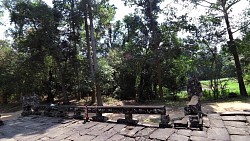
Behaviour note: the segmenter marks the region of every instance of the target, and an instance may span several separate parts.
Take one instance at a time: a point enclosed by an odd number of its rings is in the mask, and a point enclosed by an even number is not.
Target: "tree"
[[[145,22],[145,25],[147,29],[148,27],[148,32],[146,29],[144,32],[144,34],[146,30],[148,33],[146,33],[145,37],[148,38],[149,45],[148,45],[150,49],[154,54],[154,61],[157,65],[156,66],[156,75],[157,79],[156,83],[159,87],[159,95],[160,99],[163,99],[162,79],[162,68],[160,58],[158,58],[159,50],[159,45],[161,41],[161,35],[158,23],[157,21],[158,15],[161,10],[159,6],[159,4],[163,1],[161,0],[153,0],[155,1],[149,0],[138,0],[134,1],[128,0],[124,0],[126,5],[127,4],[132,5],[136,5],[137,7],[141,7],[140,12],[141,10],[142,16],[143,14],[142,18]],[[150,68],[154,66],[145,66],[146,69],[152,69]],[[150,75],[149,70],[145,70],[144,72],[149,72],[146,74]],[[141,81],[145,81],[142,79],[141,77]],[[150,86],[150,85],[151,84],[147,85]]]
[[[15,74],[15,65],[17,65],[15,62],[17,58],[16,55],[15,51],[11,49],[9,44],[4,40],[0,40],[0,51],[1,49],[0,56],[0,78],[1,76],[0,85],[0,93],[3,104],[7,104],[8,103],[8,99],[15,91],[15,81],[14,83],[15,78],[13,74]],[[13,81],[8,81],[11,80]]]
[[[216,2],[212,2],[205,0],[190,0],[194,3],[202,6],[207,7],[211,10],[216,10],[214,11],[221,13],[219,14],[223,14],[223,17],[226,24],[226,30],[228,34],[229,40],[227,43],[228,45],[228,47],[233,56],[235,63],[236,72],[240,90],[240,94],[243,96],[248,96],[245,86],[243,78],[243,75],[241,66],[237,49],[233,35],[232,29],[232,25],[230,23],[229,18],[229,14],[233,6],[239,2],[241,1],[239,0],[217,0]]]
[[[0,17],[2,17],[4,12],[3,10],[3,6],[1,2],[0,5]],[[0,21],[0,25],[2,25],[2,21]]]
[[[91,79],[91,85],[93,88],[94,84],[94,75],[93,60],[91,53],[90,37],[89,29],[88,20],[89,16],[88,18],[89,13],[88,12],[89,10],[87,1],[82,1],[83,6],[84,10],[83,13],[84,11],[84,21],[85,33],[85,37],[87,48],[87,56],[89,64],[90,75]],[[91,98],[92,102],[90,103],[95,103],[96,99],[96,94],[95,89],[92,88]]]
[[[78,57],[82,44],[81,40],[81,36],[83,20],[81,7],[81,3],[77,0],[69,0],[71,1],[63,0],[53,0],[54,8],[58,10],[62,16],[60,18],[60,27],[61,45],[64,50],[61,51],[65,54],[63,54],[65,58],[63,61],[62,65],[62,69],[65,74],[62,74],[62,79],[66,79],[65,88],[62,89],[67,89],[68,93],[73,94],[79,99],[80,91],[77,86],[80,85],[80,72],[80,61]],[[64,94],[64,99],[67,99],[66,94]]]
[[[105,56],[105,55],[107,51],[107,47],[110,47],[110,43],[106,45],[105,33],[106,27],[110,26],[110,23],[114,16],[114,6],[110,6],[107,2],[109,1],[105,0],[97,1],[92,1],[86,0],[88,1],[82,1],[82,6],[84,14],[85,28],[85,36],[87,47],[87,55],[89,62],[90,72],[91,82],[94,86],[92,96],[92,103],[95,102],[95,96],[97,99],[97,103],[98,105],[102,105],[101,91],[100,80],[100,73],[97,54],[101,56],[101,57]],[[104,40],[104,44],[103,42],[102,40]]]
[[[34,84],[34,87],[40,87],[39,84],[32,83],[31,78],[37,80],[35,76],[41,74],[39,79],[47,79],[46,81],[50,81],[46,77],[44,78],[41,72],[45,72],[45,76],[49,76],[49,69],[46,67],[52,68],[54,67],[58,69],[58,75],[64,98],[64,103],[68,102],[64,76],[63,63],[68,59],[69,55],[66,42],[60,44],[59,30],[57,29],[61,18],[60,12],[54,9],[49,8],[45,3],[41,2],[33,3],[29,1],[22,1],[20,2],[6,3],[6,6],[10,12],[11,22],[15,24],[15,28],[12,31],[13,38],[15,42],[14,47],[19,53],[23,53],[28,58],[24,58],[24,64],[28,67],[25,71],[29,72],[30,76],[26,76],[28,81],[24,81],[27,83]],[[56,65],[44,67],[47,65],[43,61],[51,55]],[[30,91],[35,91],[35,88],[31,88]],[[42,80],[41,82],[46,80]]]
[[[96,93],[97,101],[97,105],[103,105],[102,102],[100,87],[99,81],[98,66],[97,56],[96,47],[96,42],[94,34],[93,16],[92,13],[92,4],[90,0],[88,0],[88,11],[90,23],[90,32],[91,44],[93,52],[93,60],[94,70],[93,68],[94,72],[94,78]]]

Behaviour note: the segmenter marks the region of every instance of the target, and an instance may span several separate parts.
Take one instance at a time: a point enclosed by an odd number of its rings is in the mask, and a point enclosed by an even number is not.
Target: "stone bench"
[[[53,105],[55,104],[47,105],[39,105],[37,102],[33,107],[34,102],[30,102],[34,99],[36,100],[38,98],[31,98],[30,97],[24,102],[23,111],[22,115],[25,116],[38,113],[41,114],[48,116],[59,117],[69,117],[69,112],[74,112],[73,118],[78,119],[83,119],[87,122],[89,118],[88,113],[95,113],[96,115],[92,117],[93,122],[94,121],[105,122],[109,119],[101,114],[105,113],[124,114],[125,114],[125,119],[118,119],[117,122],[120,123],[135,125],[138,123],[138,120],[133,120],[133,114],[159,114],[160,116],[160,120],[161,120],[159,124],[160,127],[170,127],[169,123],[170,119],[169,120],[169,115],[166,114],[166,107],[164,106],[86,106],[64,105]]]
[[[88,113],[96,113],[96,116],[95,116],[91,118],[95,121],[106,121],[109,119],[101,114],[106,113],[110,113],[121,114],[125,114],[125,119],[118,119],[117,122],[119,123],[132,124],[134,125],[138,123],[138,120],[133,120],[133,114],[159,114],[161,117],[161,121],[159,125],[161,127],[169,127],[169,123],[170,119],[169,120],[169,115],[166,114],[166,107],[164,106],[88,106],[87,109]]]
[[[203,118],[202,120],[203,114],[201,110],[201,107],[199,99],[199,98],[200,97],[195,95],[191,97],[191,99],[187,105],[184,109],[184,113],[185,117],[181,120],[174,121],[174,127],[177,128],[181,127],[188,128],[200,128],[198,129],[203,130]]]

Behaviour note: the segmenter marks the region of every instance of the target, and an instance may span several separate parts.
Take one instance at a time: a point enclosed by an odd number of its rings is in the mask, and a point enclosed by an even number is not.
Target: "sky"
[[[110,4],[114,4],[117,8],[115,18],[115,20],[122,20],[124,16],[130,13],[133,13],[134,9],[127,6],[124,6],[124,2],[120,0],[110,0]],[[160,7],[163,8],[170,4],[173,5],[174,5],[179,9],[181,9],[181,14],[182,13],[188,12],[191,15],[196,16],[202,12],[204,12],[203,9],[204,8],[201,8],[197,10],[187,9],[183,10],[182,7],[174,3],[174,0],[164,0],[166,1],[162,3]],[[0,39],[7,39],[9,38],[5,37],[5,32],[10,26],[9,21],[9,15],[7,11],[6,11],[1,19],[1,22],[5,25],[0,25]],[[248,6],[248,2],[245,0],[241,0],[241,2],[240,2],[233,7],[234,14],[235,13],[237,14],[233,15],[234,19],[236,16],[235,22],[236,22],[242,19],[236,19],[240,16],[238,16],[242,11],[244,9]],[[48,5],[52,7],[52,0],[44,0]],[[164,20],[163,16],[159,15],[159,21],[164,21]],[[214,0],[207,0],[212,2],[216,0]]]

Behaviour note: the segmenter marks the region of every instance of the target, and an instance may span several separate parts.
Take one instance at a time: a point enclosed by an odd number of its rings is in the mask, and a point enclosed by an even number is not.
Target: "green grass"
[[[226,84],[226,88],[227,92],[233,92],[239,94],[240,94],[239,87],[237,80],[234,78],[223,78],[219,80],[223,81],[222,82],[222,84]],[[209,88],[210,82],[209,80],[208,80],[204,81],[201,81],[202,87],[204,89],[211,89]],[[246,87],[246,91],[247,89],[248,94],[250,94],[250,85],[245,85]]]

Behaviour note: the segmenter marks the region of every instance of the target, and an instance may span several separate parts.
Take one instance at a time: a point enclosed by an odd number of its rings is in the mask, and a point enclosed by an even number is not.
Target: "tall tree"
[[[160,45],[159,47],[161,40],[161,35],[158,22],[157,23],[158,14],[159,14],[161,10],[159,6],[159,4],[163,1],[161,0],[134,0],[136,1],[130,0],[124,0],[126,5],[127,4],[132,5],[136,5],[137,7],[141,7],[140,10],[141,11],[143,20],[147,23],[145,24],[149,30],[148,33],[147,33],[150,38],[149,43],[150,50],[154,53],[154,61],[156,64],[156,70],[157,84],[159,88],[159,92],[158,97],[159,95],[160,99],[163,99],[162,79],[162,72],[161,59],[157,56],[159,56]],[[151,68],[147,67],[145,68],[149,69]]]
[[[84,10],[84,20],[85,34],[86,38],[85,36],[87,48],[87,56],[89,64],[90,75],[91,79],[91,87],[93,87],[94,81],[93,83],[94,79],[94,72],[93,63],[93,59],[91,54],[92,54],[90,42],[90,37],[89,26],[88,22],[89,16],[88,17],[89,13],[88,11],[89,7],[88,9],[89,6],[86,0],[84,1],[82,1],[83,6]],[[96,94],[95,89],[92,88],[91,94],[91,98],[92,102],[90,103],[95,103],[96,99]]]
[[[232,9],[232,7],[242,0],[217,0],[216,2],[212,2],[205,0],[190,0],[194,3],[201,6],[209,8],[211,10],[217,11],[218,12],[223,15],[224,20],[226,24],[226,30],[228,34],[229,41],[227,42],[229,49],[233,56],[235,63],[236,72],[240,90],[240,94],[243,96],[248,96],[245,86],[243,78],[243,75],[241,66],[237,49],[233,35],[232,26],[229,19],[229,14]]]
[[[32,77],[28,76],[27,80],[35,79],[37,74],[41,74],[42,70],[46,69],[44,61],[47,57],[52,56],[53,59],[56,65],[49,67],[54,67],[58,68],[58,75],[64,98],[64,102],[66,103],[68,102],[66,88],[65,84],[64,71],[62,66],[66,59],[67,61],[68,55],[64,53],[67,49],[67,44],[60,43],[60,40],[58,26],[60,21],[61,15],[59,11],[55,9],[50,8],[43,2],[33,3],[29,1],[22,1],[20,2],[6,3],[6,6],[10,12],[11,22],[15,24],[15,29],[12,30],[12,34],[15,41],[14,47],[18,52],[23,53],[28,56],[24,62],[29,69],[27,70]],[[24,81],[32,84],[35,84],[31,81]],[[50,76],[47,71],[45,76]],[[35,89],[31,89],[32,92]],[[39,85],[36,86],[39,87]]]

